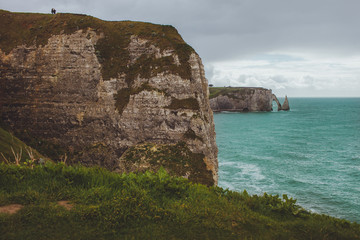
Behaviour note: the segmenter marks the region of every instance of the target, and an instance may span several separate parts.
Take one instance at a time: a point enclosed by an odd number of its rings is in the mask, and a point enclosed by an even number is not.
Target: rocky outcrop
[[[282,110],[282,108],[281,104],[277,98],[275,94],[272,95],[273,101],[275,101],[278,107],[278,111]]]
[[[281,108],[281,110],[285,111],[289,111],[290,109],[288,99],[286,95],[285,98],[285,99],[283,104]]]
[[[185,176],[194,181],[211,185],[216,184],[218,167],[213,117],[209,103],[208,86],[201,60],[192,48],[185,43],[173,27],[136,22],[106,22],[83,15],[61,14],[54,15],[18,14],[0,11],[0,33],[3,38],[0,42],[0,103],[2,123],[24,141],[55,160],[66,156],[74,161],[87,165],[98,165],[121,172],[151,169],[156,171],[162,164],[169,171],[180,176]],[[141,164],[129,163],[123,155],[132,156],[140,153],[137,149],[147,143],[166,152],[175,151],[169,155],[184,156],[196,156],[196,168],[188,168],[194,165],[191,158],[181,162],[162,156],[162,162],[140,156]],[[9,33],[9,25],[14,33]]]
[[[213,111],[230,111],[243,112],[266,111],[271,111],[272,107],[273,95],[271,90],[262,88],[254,88],[230,87],[228,88],[210,88],[211,95],[210,96],[210,105]]]
[[[246,112],[269,111],[273,111],[272,102],[275,101],[278,106],[278,111],[283,110],[289,110],[287,96],[284,103],[285,107],[282,107],[276,96],[272,92],[272,90],[263,88],[243,87],[210,87],[210,106],[214,112],[228,111],[233,112]]]
[[[273,101],[275,101],[276,102],[278,107],[278,111],[288,111],[290,110],[289,103],[286,95],[285,98],[283,105],[282,106],[274,93],[273,95]]]

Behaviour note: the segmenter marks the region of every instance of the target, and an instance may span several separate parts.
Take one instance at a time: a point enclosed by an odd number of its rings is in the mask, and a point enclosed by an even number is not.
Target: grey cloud
[[[49,12],[50,7],[55,7],[62,12],[77,12],[89,14],[106,20],[122,20],[127,19],[174,25],[188,42],[196,47],[196,49],[205,60],[209,62],[233,58],[245,57],[259,53],[280,50],[293,50],[304,51],[308,49],[324,54],[360,54],[360,46],[358,42],[360,35],[357,25],[360,21],[360,15],[358,11],[360,7],[360,1],[354,0],[337,1],[333,0],[304,0],[300,1],[290,0],[275,0],[269,1],[251,0],[228,0],[224,1],[210,0],[166,0],[149,1],[145,0],[119,1],[106,0],[100,1],[68,0],[64,1],[32,0],[25,1],[15,0],[1,3],[0,7],[7,10],[18,11]]]
[[[287,83],[288,81],[288,79],[283,76],[279,75],[274,76],[270,77],[271,80],[275,82],[280,84]]]
[[[42,12],[49,13],[51,8],[55,7],[59,12],[71,12],[88,14],[106,20],[129,20],[144,21],[175,26],[183,37],[199,54],[203,60],[210,81],[217,72],[210,66],[222,61],[249,60],[265,54],[274,53],[298,53],[323,58],[347,58],[360,56],[360,45],[358,41],[360,34],[358,27],[360,20],[360,1],[356,0],[273,0],[269,1],[259,0],[156,0],[152,1],[144,0],[86,0],[26,0],[13,0],[9,1],[1,0],[0,8],[7,10],[21,12]],[[255,84],[263,84],[253,76],[247,82]],[[358,73],[345,72],[349,75],[353,74],[355,79],[359,80]],[[273,78],[272,82],[282,83],[280,78]],[[227,78],[226,83],[230,83],[235,80]],[[222,79],[226,79],[226,74]]]
[[[209,81],[210,84],[210,80],[214,79],[213,78],[215,69],[213,65],[209,64],[207,65],[205,65],[204,68],[206,75],[206,77]]]

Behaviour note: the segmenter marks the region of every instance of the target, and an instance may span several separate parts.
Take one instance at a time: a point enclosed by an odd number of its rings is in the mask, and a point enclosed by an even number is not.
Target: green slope
[[[233,94],[241,94],[245,95],[247,94],[249,95],[254,93],[256,88],[248,87],[210,87],[209,90],[210,93],[209,98],[211,99],[216,97],[220,95],[227,96],[231,98],[238,98]],[[263,88],[257,88],[259,89],[265,89]]]
[[[295,200],[268,195],[260,196],[249,196],[246,192],[240,193],[230,191],[217,187],[192,184],[184,178],[173,178],[161,169],[157,174],[151,173],[121,175],[98,168],[70,167],[60,164],[48,163],[44,166],[38,166],[33,169],[11,165],[0,164],[0,207],[14,202],[25,206],[14,215],[0,214],[0,235],[2,239],[360,239],[360,225],[323,215],[312,214],[295,205]],[[73,207],[70,211],[56,203],[61,200],[69,200]]]

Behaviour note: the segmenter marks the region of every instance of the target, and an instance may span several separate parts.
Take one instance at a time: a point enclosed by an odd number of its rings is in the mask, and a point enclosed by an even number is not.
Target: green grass
[[[2,128],[0,128],[0,163],[3,162],[8,162],[15,163],[15,159],[14,153],[16,154],[15,155],[19,155],[19,159],[21,162],[25,162],[26,160],[30,160],[30,155],[29,157],[28,151],[31,151],[36,159],[42,158],[45,159],[45,157],[43,156],[37,151],[28,146],[16,137],[9,132],[5,130]]]
[[[172,175],[175,176],[183,176],[188,175],[189,180],[196,183],[201,183],[210,186],[214,185],[214,180],[211,171],[207,170],[204,160],[205,155],[200,153],[193,153],[188,147],[185,142],[181,141],[176,144],[160,144],[150,143],[138,145],[128,148],[119,161],[124,161],[124,165],[125,171],[130,172],[142,170],[142,166],[147,166],[144,168],[153,171],[157,171],[162,167]]]
[[[47,163],[43,166],[37,166],[32,169],[28,167],[0,164],[0,207],[12,203],[24,204],[24,208],[13,215],[0,214],[0,239],[360,239],[360,225],[323,215],[311,214],[295,204],[295,200],[284,197],[266,195],[260,196],[250,196],[245,192],[239,193],[216,187],[208,187],[198,184],[193,184],[185,179],[170,177],[162,168],[156,173],[122,174],[112,173],[100,168],[87,168],[79,166],[66,166],[62,164]],[[60,200],[69,200],[75,207],[70,211],[56,204]]]
[[[254,92],[254,88],[232,87],[210,87],[209,89],[210,93],[209,98],[210,99],[214,98],[220,95],[225,95],[231,98],[238,98],[233,94],[237,93],[246,94],[253,94]]]

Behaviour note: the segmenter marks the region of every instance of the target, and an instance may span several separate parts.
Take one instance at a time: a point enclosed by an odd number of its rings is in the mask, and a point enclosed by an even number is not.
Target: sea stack
[[[283,105],[282,103],[282,105],[281,110],[285,111],[289,111],[290,109],[288,99],[286,95],[285,98]]]

